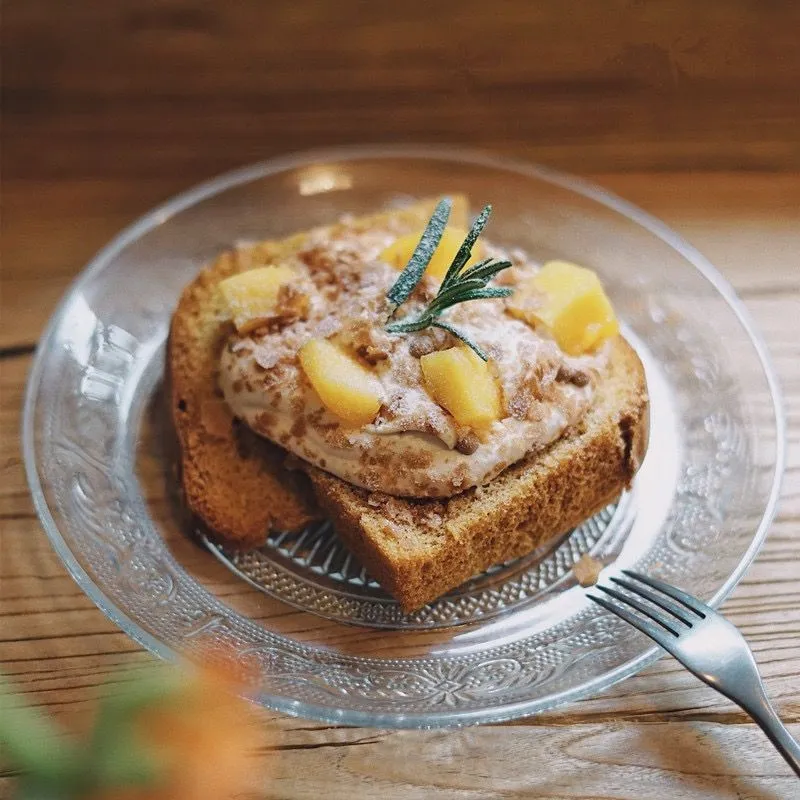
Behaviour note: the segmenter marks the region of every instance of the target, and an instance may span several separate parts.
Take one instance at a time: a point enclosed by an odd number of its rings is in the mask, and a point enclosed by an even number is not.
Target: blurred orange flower
[[[252,706],[232,692],[230,682],[215,671],[205,668],[190,676],[178,694],[158,707],[145,707],[134,722],[139,740],[153,754],[161,776],[155,786],[133,791],[102,793],[97,800],[222,800],[261,788],[257,754],[264,742],[264,731]]]

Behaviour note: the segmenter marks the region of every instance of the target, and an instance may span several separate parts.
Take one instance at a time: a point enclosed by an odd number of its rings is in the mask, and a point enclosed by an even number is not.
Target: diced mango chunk
[[[535,326],[542,325],[550,331],[561,349],[569,355],[579,355],[594,349],[604,341],[618,334],[619,325],[613,309],[597,275],[592,270],[564,261],[552,261],[545,264],[537,274],[533,276],[517,289],[509,301],[509,313]]]
[[[222,281],[219,286],[235,326],[240,333],[246,333],[262,325],[274,316],[277,308],[279,292],[282,286],[291,282],[295,277],[294,270],[284,265],[275,265],[256,268],[232,276]]]
[[[487,364],[468,347],[458,346],[442,351],[434,352],[421,357],[420,362],[426,389],[433,399],[451,413],[459,424],[477,429],[486,428],[501,417],[502,410],[499,387]]]
[[[299,357],[302,368],[325,407],[350,426],[359,427],[369,424],[376,416],[383,400],[382,384],[375,374],[333,343],[324,339],[311,339],[300,349]]]
[[[448,227],[444,231],[441,239],[430,261],[425,274],[441,281],[449,268],[467,234],[465,230],[455,227]],[[405,235],[400,237],[382,252],[380,258],[400,271],[406,266],[419,242],[422,235],[422,231]],[[482,248],[479,242],[472,247],[472,258],[468,261],[467,266],[481,260]]]

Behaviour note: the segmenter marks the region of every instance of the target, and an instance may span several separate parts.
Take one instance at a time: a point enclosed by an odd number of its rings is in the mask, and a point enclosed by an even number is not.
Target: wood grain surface
[[[0,665],[30,698],[63,720],[81,720],[101,684],[120,666],[140,664],[150,658],[96,609],[69,577],[43,535],[28,494],[18,443],[22,394],[35,343],[58,298],[93,253],[122,227],[173,193],[227,168],[303,147],[365,141],[427,141],[464,143],[517,154],[587,175],[667,221],[717,264],[743,297],[769,345],[782,385],[788,422],[788,462],[779,511],[764,549],[723,610],[751,641],[771,695],[796,735],[800,735],[800,96],[800,7],[792,3],[727,0],[656,2],[472,2],[232,2],[105,0],[7,0],[3,16],[2,269],[0,303]],[[399,732],[337,727],[267,714],[276,742],[262,753],[273,774],[263,798],[602,798],[609,800],[800,797],[798,783],[745,715],[667,658],[602,695],[526,721],[448,732]],[[0,796],[10,795],[12,777],[1,773]]]

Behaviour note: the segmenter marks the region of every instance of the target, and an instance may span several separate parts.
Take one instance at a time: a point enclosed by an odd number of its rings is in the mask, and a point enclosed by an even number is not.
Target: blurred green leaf
[[[38,779],[32,776],[21,778],[17,786],[13,796],[14,800],[80,800],[77,790],[73,787],[61,785],[44,784]]]
[[[149,785],[157,782],[163,768],[157,752],[139,737],[136,727],[137,717],[148,707],[160,708],[178,701],[186,677],[177,669],[158,665],[125,675],[100,702],[97,717],[88,744],[82,747],[76,738],[68,735],[45,714],[32,707],[12,691],[6,679],[0,673],[0,751],[4,762],[21,774],[15,798],[19,800],[78,800],[90,791],[102,788]]]
[[[5,677],[0,673],[0,753],[4,762],[20,772],[35,775],[43,783],[72,783],[80,766],[79,748],[76,741],[66,733],[42,712],[30,706],[18,695],[14,693]]]
[[[156,665],[124,676],[101,701],[90,744],[91,772],[94,784],[98,786],[131,785],[141,786],[156,782],[164,767],[155,750],[137,735],[136,720],[143,710],[152,707],[162,707],[176,701],[186,678],[177,668],[160,665]]]

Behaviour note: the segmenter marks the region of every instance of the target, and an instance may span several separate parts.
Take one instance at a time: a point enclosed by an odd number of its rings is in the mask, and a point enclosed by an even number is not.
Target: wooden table
[[[60,717],[81,717],[99,684],[117,667],[149,658],[82,595],[51,550],[31,506],[19,451],[20,410],[25,379],[38,335],[63,290],[95,250],[124,225],[171,193],[228,167],[303,146],[358,141],[457,141],[508,151],[583,173],[666,220],[704,252],[734,284],[755,317],[768,343],[782,383],[789,426],[788,464],[779,511],[763,551],[723,609],[750,639],[776,706],[800,736],[800,106],[798,96],[800,14],[794,4],[728,2],[649,4],[440,2],[434,11],[420,0],[409,0],[394,11],[379,3],[152,2],[91,0],[68,4],[31,0],[5,8],[2,284],[0,328],[0,663],[32,701]],[[451,732],[397,732],[339,728],[269,714],[277,739],[263,755],[274,774],[264,798],[666,798],[791,798],[800,793],[787,768],[744,714],[666,659],[602,695],[529,720]],[[10,777],[0,774],[0,796],[10,792]]]

